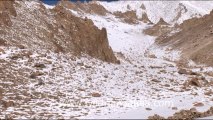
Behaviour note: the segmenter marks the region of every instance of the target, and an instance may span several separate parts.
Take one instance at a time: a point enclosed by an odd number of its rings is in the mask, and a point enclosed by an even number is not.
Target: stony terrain
[[[0,31],[0,104],[0,118],[15,119],[52,119],[111,118],[123,119],[160,118],[180,118],[187,113],[186,118],[194,118],[212,116],[213,97],[213,67],[206,65],[200,65],[190,61],[189,63],[190,67],[184,66],[180,60],[182,51],[175,49],[169,45],[161,44],[155,44],[155,39],[159,40],[164,34],[168,34],[172,35],[179,31],[179,27],[184,26],[185,22],[182,23],[183,18],[179,17],[176,21],[169,22],[163,16],[157,23],[149,12],[140,14],[146,18],[137,18],[138,11],[134,10],[134,2],[131,2],[126,6],[130,11],[111,11],[110,6],[115,3],[91,2],[86,4],[78,3],[74,4],[67,1],[60,2],[55,7],[51,6],[45,5],[38,1],[0,1],[0,8],[1,12],[0,17],[1,24]],[[148,3],[144,3],[144,6],[138,6],[143,10],[150,10]],[[167,27],[168,25],[178,22],[178,27]],[[188,9],[187,14],[194,14],[194,10]],[[182,28],[190,32],[189,28]],[[162,32],[155,32],[162,28]],[[8,4],[8,8],[3,6]]]

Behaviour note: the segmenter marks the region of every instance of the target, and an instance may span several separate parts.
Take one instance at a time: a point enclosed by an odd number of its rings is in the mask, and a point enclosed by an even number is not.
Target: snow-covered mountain
[[[154,23],[156,23],[162,18],[167,22],[172,24],[177,23],[181,23],[185,20],[189,19],[193,17],[198,17],[202,16],[206,14],[209,14],[213,7],[213,2],[211,1],[204,1],[206,2],[200,1],[119,1],[115,2],[97,2],[109,11],[113,13],[119,11],[123,13],[127,11],[135,11],[137,15],[138,18],[142,18],[142,14],[145,13],[146,13],[149,19]]]
[[[182,51],[180,49],[176,49],[170,44],[165,45],[165,41],[170,41],[167,43],[176,43],[177,46],[186,41],[179,40],[177,36],[184,36],[189,37],[188,32],[196,36],[193,32],[204,33],[199,31],[190,31],[197,25],[201,25],[203,30],[212,25],[211,18],[213,21],[211,14],[205,17],[194,20],[184,21],[195,16],[200,17],[209,13],[213,8],[213,2],[209,1],[204,2],[194,1],[127,1],[109,2],[94,1],[87,3],[72,3],[68,1],[61,1],[55,6],[44,5],[41,1],[0,1],[0,75],[0,114],[0,118],[27,119],[54,119],[58,118],[67,119],[95,118],[138,119],[169,117],[172,119],[205,117],[213,115],[212,107],[213,105],[212,99],[213,67],[205,65],[199,65],[189,60],[186,67],[180,60]],[[159,33],[154,36],[143,31],[151,30]],[[199,39],[208,37],[208,41],[212,38],[210,32],[207,37],[199,35]],[[202,48],[202,42],[199,42],[199,48]],[[204,27],[203,21],[209,22]],[[191,45],[190,41],[186,43]]]

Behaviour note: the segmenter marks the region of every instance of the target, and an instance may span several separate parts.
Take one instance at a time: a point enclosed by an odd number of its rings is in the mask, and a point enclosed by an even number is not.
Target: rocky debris
[[[95,97],[101,97],[101,94],[96,92],[94,92],[90,94],[92,95],[90,96]]]
[[[178,112],[177,112],[171,116],[167,118],[165,118],[155,114],[154,116],[149,116],[148,119],[159,119],[157,120],[166,119],[192,119],[205,117],[212,116],[213,114],[213,107],[210,108],[210,109],[204,112],[199,112],[194,108],[193,108],[189,110],[182,110]]]
[[[145,12],[143,13],[142,14],[142,18],[140,20],[145,23],[152,24],[153,24],[150,20]]]
[[[151,120],[165,120],[165,118],[160,116],[156,114],[152,115],[154,116],[149,116],[148,119]]]

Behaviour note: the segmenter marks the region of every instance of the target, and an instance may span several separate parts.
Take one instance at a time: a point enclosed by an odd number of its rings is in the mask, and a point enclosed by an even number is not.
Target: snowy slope
[[[207,14],[212,10],[213,6],[213,2],[211,1],[204,1],[206,2],[200,1],[119,1],[115,2],[98,2],[99,4],[103,6],[109,11],[114,12],[119,11],[124,12],[132,10],[136,11],[137,14],[139,18],[141,18],[143,12],[147,13],[148,17],[152,22],[157,23],[161,17],[162,18],[167,22],[170,23],[182,23],[183,21],[192,17],[199,17],[203,15]],[[181,16],[177,18],[179,19],[174,21],[174,20],[178,15],[180,11],[181,15]],[[140,6],[144,6],[145,8],[146,9],[141,9],[144,8]]]
[[[177,110],[172,110],[172,107],[177,107],[179,110],[184,109],[189,109],[193,107],[193,103],[200,101],[204,102],[206,104],[202,107],[196,109],[203,111],[207,110],[213,103],[208,101],[208,97],[206,98],[203,94],[204,90],[200,89],[196,91],[192,90],[183,92],[181,89],[182,83],[190,77],[186,75],[182,76],[177,73],[178,69],[174,62],[168,61],[163,58],[166,58],[172,60],[177,60],[180,54],[179,51],[168,51],[169,48],[161,48],[157,46],[153,46],[155,39],[155,37],[150,36],[143,34],[143,30],[150,26],[141,22],[135,25],[124,23],[118,18],[109,13],[107,16],[102,16],[90,14],[85,14],[77,11],[69,10],[75,15],[83,18],[86,17],[93,20],[94,24],[100,28],[105,27],[107,30],[109,43],[112,48],[116,53],[117,57],[121,60],[121,65],[124,71],[120,68],[118,73],[116,74],[117,78],[115,79],[111,78],[108,83],[103,85],[107,88],[110,84],[116,87],[110,87],[117,89],[114,91],[113,89],[109,89],[105,90],[108,94],[110,91],[113,95],[118,97],[118,99],[122,99],[113,104],[109,104],[102,101],[103,99],[99,100],[100,104],[107,105],[98,111],[94,113],[92,112],[86,116],[82,116],[79,118],[92,118],[121,119],[136,119],[147,118],[152,115],[157,114],[167,117],[175,113]],[[109,5],[114,11],[113,5],[118,5],[118,11],[120,7],[120,9],[125,10],[124,5],[119,6],[117,2],[114,2],[105,4]],[[161,80],[162,83],[159,87],[156,83],[147,84],[153,79]],[[153,58],[146,55],[147,52],[149,52],[156,55],[159,58]],[[164,104],[166,100],[170,104],[157,106],[153,105],[155,103],[160,104],[158,103]],[[127,84],[127,89],[132,89],[133,91],[123,93],[122,91],[126,89],[125,87]],[[179,83],[173,86],[170,80],[174,80]],[[127,3],[131,3],[138,6],[138,1],[134,2],[128,1]],[[170,88],[163,87],[166,83],[171,84]],[[165,96],[156,100],[155,96],[155,92],[157,96]],[[173,88],[174,87],[176,92],[172,92],[167,89]],[[133,72],[134,71],[137,73],[138,70],[142,73],[138,75]],[[195,97],[192,93],[198,93],[199,95]],[[153,51],[149,51],[149,47],[153,47]],[[160,92],[156,92],[157,88],[161,89]],[[120,0],[120,2],[125,4],[126,2]],[[158,66],[154,70],[152,66]],[[109,82],[115,81],[114,85]],[[165,70],[167,73],[160,73]],[[153,110],[148,110],[145,108],[150,108]],[[170,68],[169,65],[174,65],[174,66]],[[99,4],[103,4],[106,2],[102,2]],[[141,65],[145,67],[138,67]],[[147,91],[149,95],[147,97]]]

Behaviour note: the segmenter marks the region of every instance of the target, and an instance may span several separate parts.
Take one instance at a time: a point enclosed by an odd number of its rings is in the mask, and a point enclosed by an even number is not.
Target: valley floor
[[[86,118],[109,118],[132,119],[147,118],[152,115],[157,114],[166,117],[170,116],[176,112],[183,109],[190,109],[194,107],[199,111],[204,111],[213,106],[212,97],[204,93],[212,90],[212,86],[202,86],[204,87],[189,86],[185,89],[183,84],[192,77],[196,77],[194,75],[182,74],[178,73],[178,68],[173,60],[178,60],[180,53],[177,51],[171,51],[167,49],[154,46],[155,37],[143,35],[143,29],[150,26],[144,24],[132,25],[123,23],[112,16],[106,16],[109,18],[102,18],[99,16],[86,15],[90,18],[100,27],[106,27],[108,32],[109,43],[118,58],[122,64],[111,64],[103,62],[85,55],[79,58],[71,55],[57,54],[50,51],[42,50],[34,51],[30,53],[27,49],[21,49],[9,47],[0,47],[3,52],[0,52],[0,69],[1,79],[0,87],[3,88],[2,100],[4,101],[0,108],[0,118],[5,118],[5,114],[9,118]],[[192,71],[197,72],[208,81],[213,81],[213,77],[204,74],[209,71],[213,71],[213,68],[205,67],[201,70],[200,67],[193,67]]]

